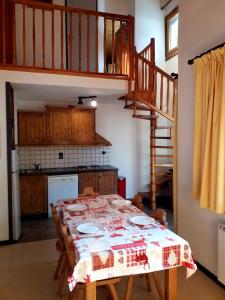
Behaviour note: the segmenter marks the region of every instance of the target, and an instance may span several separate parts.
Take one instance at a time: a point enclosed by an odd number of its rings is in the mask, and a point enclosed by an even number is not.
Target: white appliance
[[[20,201],[19,184],[19,180],[18,161],[18,150],[12,150],[11,153],[11,160],[12,168],[11,172],[12,178],[12,215],[13,235],[13,240],[18,240],[20,236],[21,230],[21,222],[20,217],[21,213],[20,208]]]
[[[76,198],[78,195],[78,175],[76,174],[73,174],[69,175],[56,175],[48,176],[48,215],[51,216],[50,203],[57,204],[58,199],[59,200],[72,198]]]

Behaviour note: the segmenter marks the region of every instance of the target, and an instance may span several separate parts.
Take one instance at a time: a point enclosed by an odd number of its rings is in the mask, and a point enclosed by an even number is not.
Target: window
[[[179,18],[178,7],[176,7],[165,19],[165,52],[166,60],[167,60],[178,54],[178,28]]]

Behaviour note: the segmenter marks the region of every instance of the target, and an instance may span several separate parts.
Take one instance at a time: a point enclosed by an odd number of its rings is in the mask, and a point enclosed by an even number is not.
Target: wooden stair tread
[[[164,163],[166,164],[159,163],[155,163],[154,166],[157,167],[171,167],[169,168],[173,167],[173,164]]]
[[[154,126],[156,127],[152,126],[151,129],[159,130],[162,129],[173,129],[173,126]]]
[[[132,104],[125,105],[124,108],[125,109],[133,109],[147,111],[152,111],[150,109],[143,105],[135,104],[135,106],[132,102]]]
[[[167,140],[171,139],[171,136],[168,137],[168,136],[163,137],[165,136],[155,136],[151,138],[156,139],[169,139]]]
[[[158,118],[158,116],[154,115],[148,115],[150,116],[146,115],[140,115],[134,114],[136,115],[132,115],[132,117],[145,120],[154,120]]]
[[[157,154],[153,155],[150,155],[150,157],[154,157],[165,158],[173,158],[173,155],[162,155]]]
[[[154,148],[165,149],[173,149],[173,146],[161,146],[155,145],[151,145],[150,148]]]

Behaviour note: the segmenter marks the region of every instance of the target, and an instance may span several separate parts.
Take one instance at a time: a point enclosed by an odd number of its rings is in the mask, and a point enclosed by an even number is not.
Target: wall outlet
[[[63,159],[63,152],[59,152],[59,159]]]

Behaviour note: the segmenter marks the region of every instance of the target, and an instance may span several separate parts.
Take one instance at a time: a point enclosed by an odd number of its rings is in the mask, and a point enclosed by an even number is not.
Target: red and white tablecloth
[[[172,267],[185,266],[187,269],[187,277],[191,276],[197,269],[192,257],[192,253],[188,242],[183,239],[154,220],[148,226],[139,226],[131,223],[129,219],[133,216],[147,215],[132,205],[116,206],[112,204],[113,200],[125,200],[117,195],[107,195],[105,196],[90,197],[79,199],[75,199],[60,201],[59,206],[62,211],[64,221],[67,225],[73,238],[76,255],[76,265],[73,272],[68,281],[71,291],[78,281],[86,283],[109,278],[156,271],[167,269]],[[92,222],[100,224],[101,228],[96,234],[80,234],[76,229],[77,225],[88,222]],[[86,208],[82,211],[70,212],[65,208],[72,203],[86,204]]]

